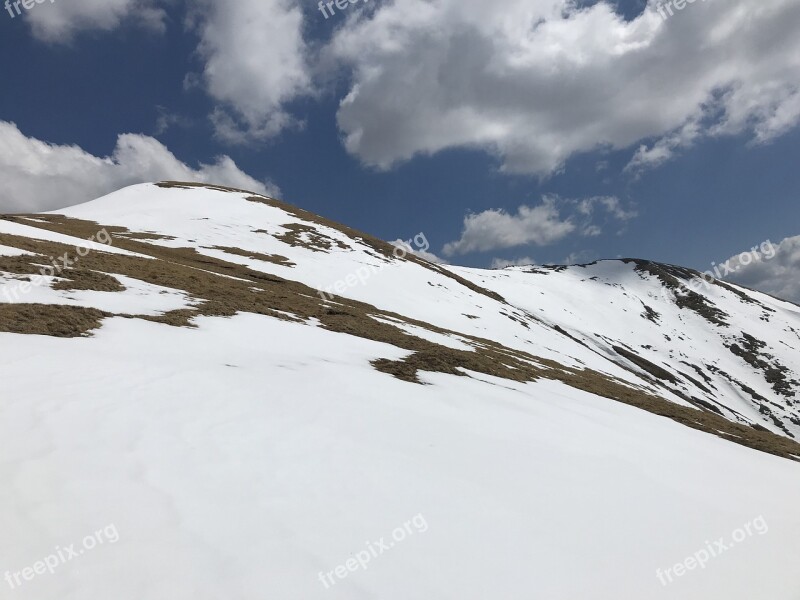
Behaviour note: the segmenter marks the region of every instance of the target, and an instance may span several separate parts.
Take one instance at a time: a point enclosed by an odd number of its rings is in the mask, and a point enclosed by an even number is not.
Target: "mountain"
[[[13,593],[33,598],[208,599],[216,598],[483,599],[799,598],[800,520],[800,306],[731,284],[704,280],[691,269],[634,259],[601,261],[585,265],[482,270],[429,263],[424,231],[398,246],[265,196],[219,186],[165,182],[133,186],[61,212],[0,217],[0,326],[3,462],[1,569]],[[33,565],[72,543],[83,552],[39,574]],[[101,533],[112,526],[118,540],[100,543]]]

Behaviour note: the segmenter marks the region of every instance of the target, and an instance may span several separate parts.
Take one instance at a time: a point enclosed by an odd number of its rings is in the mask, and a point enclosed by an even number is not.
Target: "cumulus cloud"
[[[0,121],[0,179],[4,183],[0,188],[0,212],[30,212],[52,210],[88,201],[128,185],[144,182],[168,179],[215,183],[252,190],[269,195],[278,195],[277,187],[267,182],[260,182],[241,171],[229,156],[219,156],[213,164],[201,164],[195,169],[180,161],[159,141],[151,137],[135,134],[120,135],[112,155],[108,157],[97,157],[74,145],[56,145],[25,136],[13,123]]]
[[[770,242],[763,243],[756,252],[748,252],[732,257],[727,262],[727,266],[736,272],[726,278],[727,280],[795,302],[800,304],[800,236],[793,236],[785,239],[777,245]],[[756,253],[760,257],[757,259],[752,258]],[[743,259],[746,254],[750,254],[750,258]]]
[[[22,11],[36,37],[47,42],[69,42],[78,33],[83,30],[94,30],[111,31],[125,22],[131,22],[157,32],[164,32],[166,13],[158,4],[169,4],[169,0],[158,2],[154,0],[94,0],[64,1],[60,0],[41,7],[37,6],[30,10]]]
[[[627,165],[624,171],[640,172],[647,169],[654,168],[674,158],[679,151],[691,147],[701,136],[702,130],[696,119],[692,119],[675,131],[669,133],[649,146],[645,144],[640,145]]]
[[[411,157],[457,147],[479,148],[498,156],[504,170],[545,175],[557,171],[572,154],[599,149],[624,149],[639,144],[631,169],[658,165],[704,137],[748,132],[754,143],[766,143],[797,125],[800,115],[800,73],[796,59],[800,52],[800,4],[795,0],[731,0],[691,4],[667,21],[659,17],[653,1],[634,19],[627,21],[604,0],[587,7],[570,0],[506,0],[500,5],[479,0],[395,0],[351,20],[336,33],[328,51],[353,68],[352,84],[338,111],[338,122],[348,150],[369,165],[386,168]]]
[[[239,0],[228,2],[202,0],[192,14],[192,21],[201,38],[198,50],[205,62],[203,80],[209,94],[218,104],[211,116],[217,135],[228,143],[243,143],[268,139],[285,129],[299,123],[285,108],[285,104],[299,96],[310,93],[312,89],[306,44],[303,38],[303,14],[301,8],[289,0]]]
[[[185,24],[201,38],[197,51],[204,63],[202,74],[188,73],[185,81],[201,85],[217,104],[209,116],[219,139],[229,143],[245,143],[264,140],[276,135],[286,128],[301,125],[301,120],[293,116],[285,107],[288,102],[313,92],[307,45],[303,37],[304,20],[301,7],[291,0],[232,0],[228,2],[199,0],[189,5]],[[52,5],[25,12],[35,37],[47,42],[66,42],[82,31],[111,31],[126,23],[136,23],[158,32],[164,32],[167,14],[163,7],[177,4],[176,0],[59,0]]]
[[[540,205],[533,207],[521,205],[515,214],[511,214],[501,209],[491,209],[478,213],[468,214],[464,219],[463,230],[459,240],[446,244],[443,249],[444,255],[449,256],[534,244],[542,246],[556,242],[575,230],[576,226],[569,218],[562,219],[555,197],[545,197]]]
[[[800,54],[800,4],[795,0],[725,0],[692,3],[664,21],[651,0],[637,17],[627,21],[605,0],[589,3],[572,0],[504,0],[501,4],[475,0],[396,0],[352,10],[340,21],[330,42],[320,49],[307,35],[309,24],[296,0],[197,0],[189,5],[188,26],[199,35],[198,55],[205,65],[186,80],[199,82],[216,104],[210,116],[219,138],[232,144],[266,140],[289,128],[301,125],[303,115],[292,111],[291,102],[318,94],[314,73],[344,74],[347,87],[336,117],[347,150],[368,165],[386,169],[413,156],[431,154],[450,148],[478,148],[497,157],[504,171],[545,175],[560,171],[569,157],[592,150],[631,149],[630,173],[658,166],[706,137],[745,133],[753,144],[768,143],[800,123],[800,69],[795,58]],[[47,40],[66,40],[82,29],[110,30],[132,20],[156,29],[164,29],[165,7],[176,0],[61,0],[26,12],[35,34]]]
[[[528,245],[544,246],[555,243],[576,231],[585,236],[596,236],[603,232],[597,220],[625,222],[637,216],[636,211],[623,205],[619,198],[611,196],[600,196],[581,199],[564,199],[554,195],[546,195],[538,206],[520,205],[514,215],[502,209],[491,209],[478,213],[467,214],[460,239],[445,245],[443,252],[448,256]]]

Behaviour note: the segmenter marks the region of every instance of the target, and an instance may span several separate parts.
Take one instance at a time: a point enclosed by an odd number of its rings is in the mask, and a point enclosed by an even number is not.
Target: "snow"
[[[86,248],[90,250],[132,256],[144,257],[145,255],[139,254],[115,247],[109,244],[104,244],[89,240],[66,235],[31,226],[21,224],[9,221],[0,220],[0,233],[26,237],[39,240],[61,243],[76,247]]]
[[[712,365],[747,385],[766,398],[775,398],[775,393],[763,375],[742,359],[724,348],[735,341],[747,332],[766,343],[765,353],[775,356],[800,380],[800,339],[790,328],[800,331],[800,307],[740,288],[775,311],[764,320],[764,311],[758,306],[744,302],[732,293],[715,286],[701,288],[700,293],[729,315],[729,328],[715,327],[697,313],[679,307],[666,300],[668,294],[656,278],[644,278],[634,271],[634,265],[615,261],[602,261],[588,266],[576,266],[540,275],[525,268],[511,268],[498,271],[451,267],[459,275],[499,293],[515,307],[537,313],[546,322],[560,327],[608,357],[615,356],[610,346],[623,342],[649,361],[666,368],[685,382],[685,389],[692,395],[720,401],[725,407],[742,415],[750,422],[759,423],[777,433],[782,433],[770,419],[765,419],[750,396],[723,377],[709,372],[704,365]],[[709,394],[689,384],[679,373],[684,373],[699,381],[701,376],[687,363],[701,367],[723,393]],[[660,314],[658,324],[640,317],[646,304]],[[800,438],[800,426],[786,417],[782,421],[788,429]]]
[[[4,570],[16,571],[111,523],[119,533],[119,542],[98,547],[62,567],[55,576],[41,575],[14,591],[15,597],[42,599],[115,597],[120,600],[242,598],[452,599],[607,598],[790,598],[800,530],[800,466],[738,446],[638,410],[548,381],[524,384],[425,374],[426,387],[402,382],[372,370],[369,360],[405,356],[396,348],[295,323],[244,313],[231,319],[200,318],[197,331],[126,319],[109,319],[94,338],[69,340],[0,334],[1,368],[16,371],[5,388],[0,435],[6,441],[0,470],[7,492],[0,497],[0,560]],[[755,538],[664,588],[654,574],[761,514],[769,525],[769,533]],[[420,513],[429,526],[326,590],[318,577]],[[43,364],[58,387],[38,384]]]
[[[14,574],[112,524],[120,536],[4,593],[9,597],[36,600],[261,600],[265,598],[315,600],[522,600],[797,599],[800,595],[796,567],[800,560],[800,464],[746,448],[632,407],[547,380],[521,383],[466,371],[463,377],[421,371],[422,385],[406,383],[372,368],[372,360],[407,358],[408,350],[324,329],[316,319],[299,322],[246,313],[229,318],[197,317],[196,328],[173,327],[138,319],[108,318],[92,337],[68,339],[0,333],[0,479],[0,578]],[[476,351],[470,336],[488,339],[568,366],[593,368],[686,405],[678,396],[653,386],[609,348],[621,342],[666,369],[701,377],[683,363],[712,363],[772,399],[777,398],[759,373],[720,344],[746,330],[796,373],[800,371],[800,309],[758,294],[774,312],[766,323],[761,309],[715,288],[707,295],[733,318],[724,330],[662,298],[659,285],[616,260],[539,275],[523,268],[499,271],[446,267],[452,272],[503,296],[505,303],[469,289],[442,273],[408,262],[384,260],[335,229],[314,227],[348,247],[321,252],[289,245],[258,229],[280,234],[299,219],[279,209],[244,200],[243,194],[160,188],[145,183],[68,210],[70,216],[173,237],[148,243],[190,248],[318,288],[328,286],[365,266],[383,267],[341,295],[453,332],[446,334],[377,314],[373,317],[448,348]],[[184,292],[117,275],[125,292],[59,291],[40,285],[19,301],[90,306],[111,312],[154,315],[197,303]],[[770,528],[665,586],[656,575],[760,516]],[[427,525],[340,580],[335,568],[417,516]],[[769,427],[739,389],[715,376],[716,401]],[[0,231],[75,245],[74,238],[0,220]],[[210,249],[214,245],[285,256],[297,266],[286,267]],[[659,326],[641,317],[644,301],[662,316]],[[0,274],[0,302],[18,279]],[[320,579],[330,572],[336,584],[326,586]],[[556,332],[556,324],[582,343]]]
[[[634,272],[634,265],[616,261],[602,261],[590,266],[577,266],[542,274],[526,266],[494,271],[446,266],[444,274],[409,261],[387,260],[336,229],[301,219],[279,208],[245,200],[249,194],[220,192],[212,189],[165,189],[142,183],[65,211],[68,216],[128,227],[132,231],[157,232],[171,239],[150,242],[171,247],[191,247],[200,253],[325,290],[355,279],[355,285],[344,285],[341,295],[467,336],[490,339],[515,349],[574,368],[590,368],[684,405],[691,405],[683,396],[699,398],[717,405],[728,418],[764,426],[776,433],[785,435],[748,392],[709,368],[722,371],[767,399],[776,396],[771,384],[758,370],[726,349],[746,332],[767,343],[763,353],[778,357],[789,370],[788,379],[800,379],[800,307],[754,292],[744,291],[774,312],[767,315],[772,325],[764,328],[765,308],[744,303],[735,295],[716,286],[705,286],[700,291],[713,305],[734,316],[728,329],[719,329],[692,311],[678,308],[657,279]],[[300,223],[313,228],[337,243],[328,252],[290,245],[274,236],[286,232],[286,226]],[[639,367],[620,357],[611,347],[624,346],[673,374],[678,380],[672,391],[652,384]],[[800,409],[786,406],[785,399],[779,398],[779,406],[770,408],[786,429],[800,439]],[[252,252],[283,256],[298,266],[290,267],[218,251],[214,247],[235,247]],[[448,270],[504,297],[506,304],[467,288],[446,275]],[[710,392],[689,381],[704,379],[691,365],[698,366],[711,381]],[[647,305],[660,315],[657,324],[640,317]],[[569,333],[577,342],[555,330],[554,325]]]
[[[32,255],[32,253],[16,248],[11,247],[2,245],[0,245],[0,255],[5,256],[12,256]]]
[[[66,305],[87,307],[118,314],[130,314],[154,316],[178,309],[190,308],[194,305],[185,292],[147,283],[143,281],[117,274],[113,276],[126,288],[121,292],[78,290],[53,290],[50,286],[61,279],[57,277],[39,276],[40,285],[32,285],[14,277],[0,275],[0,299],[6,302],[18,303]]]
[[[220,192],[208,189],[162,189],[149,183],[129,187],[99,199],[61,211],[68,216],[95,221],[107,225],[122,225],[133,231],[155,232],[174,238],[150,242],[171,247],[190,247],[202,254],[249,266],[256,270],[301,282],[317,290],[324,290],[365,268],[369,274],[363,283],[347,287],[342,295],[396,313],[468,335],[493,339],[511,348],[528,352],[578,368],[598,361],[594,353],[518,312],[514,318],[529,321],[527,329],[503,313],[511,314],[512,308],[463,286],[446,275],[407,261],[390,261],[366,251],[366,246],[329,227],[303,221],[277,208],[260,203],[246,201],[247,194]],[[299,223],[314,226],[318,231],[346,246],[348,251],[335,246],[329,253],[290,245],[258,230],[279,234],[286,231],[284,225]],[[209,249],[215,246],[240,248],[247,251],[284,256],[301,268],[278,265]],[[597,370],[639,385],[644,382],[616,364],[603,360]]]
[[[464,338],[450,335],[446,335],[400,321],[396,319],[378,317],[373,315],[371,317],[380,322],[389,324],[399,328],[409,334],[414,336],[446,347],[464,351],[475,351],[474,347],[465,342]]]

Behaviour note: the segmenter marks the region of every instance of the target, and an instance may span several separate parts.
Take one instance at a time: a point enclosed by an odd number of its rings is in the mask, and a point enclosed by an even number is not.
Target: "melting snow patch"
[[[32,255],[34,254],[17,248],[1,245],[0,246],[0,255],[5,256],[13,256]]]
[[[53,283],[63,279],[55,277],[42,277],[43,283],[37,286],[29,285],[24,288],[20,287],[21,281],[16,279],[5,281],[0,280],[0,300],[11,303],[48,304],[78,306],[96,309],[113,313],[155,316],[178,309],[193,308],[193,301],[184,291],[151,284],[140,280],[117,274],[111,275],[125,287],[125,291],[64,290],[55,290],[50,287]]]

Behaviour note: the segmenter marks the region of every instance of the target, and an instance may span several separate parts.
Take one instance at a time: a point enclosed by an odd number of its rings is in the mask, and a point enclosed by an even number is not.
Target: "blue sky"
[[[232,0],[223,8],[205,1],[111,0],[59,0],[34,6],[16,17],[0,12],[1,129],[0,173],[7,185],[0,197],[0,211],[46,210],[81,201],[136,181],[172,175],[178,167],[141,166],[142,154],[167,152],[201,178],[213,173],[223,183],[260,182],[289,202],[390,240],[425,232],[434,253],[456,264],[487,267],[505,260],[532,259],[540,263],[584,262],[600,258],[641,257],[704,269],[763,242],[788,240],[778,268],[749,275],[753,285],[797,275],[800,173],[800,98],[796,57],[800,12],[796,2],[770,0],[771,11],[759,16],[756,0],[713,0],[688,6],[665,21],[643,2],[569,4],[566,0],[508,0],[492,4],[443,0],[355,3],[326,21],[311,1],[300,4],[271,0]],[[132,151],[119,153],[118,135],[134,134]],[[225,168],[202,171],[224,154],[234,161]],[[36,139],[57,147],[45,160]],[[107,157],[114,166],[80,166]]]

